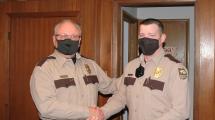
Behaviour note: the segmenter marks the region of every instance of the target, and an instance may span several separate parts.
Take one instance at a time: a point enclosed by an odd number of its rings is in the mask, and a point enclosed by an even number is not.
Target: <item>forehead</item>
[[[76,35],[80,35],[81,33],[81,32],[73,23],[67,22],[63,22],[65,23],[62,23],[57,27],[56,32],[58,34],[63,34],[74,35],[75,34]]]
[[[159,30],[159,29],[158,25],[154,24],[144,25],[143,23],[141,26],[140,24],[139,32],[142,33],[146,33],[144,34],[151,33],[160,33]]]

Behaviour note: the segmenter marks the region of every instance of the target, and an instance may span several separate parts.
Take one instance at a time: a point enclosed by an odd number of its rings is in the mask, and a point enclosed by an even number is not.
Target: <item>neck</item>
[[[151,60],[153,56],[154,56],[159,53],[159,52],[161,48],[160,48],[156,50],[154,54],[150,55],[144,55],[144,61],[146,62]]]
[[[144,61],[146,62],[151,60],[152,59],[152,55],[150,56],[144,56]]]

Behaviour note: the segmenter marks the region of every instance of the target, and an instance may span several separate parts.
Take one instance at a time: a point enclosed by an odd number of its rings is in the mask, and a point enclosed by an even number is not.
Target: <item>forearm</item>
[[[86,106],[82,106],[73,104],[63,103],[56,101],[47,101],[36,105],[42,117],[48,118],[51,119],[80,119],[87,118],[89,115],[89,108]]]
[[[116,95],[113,95],[107,102],[102,108],[101,106],[101,108],[104,113],[106,119],[115,114],[119,112],[123,109],[124,109],[126,104],[125,103],[125,99],[123,99],[120,97]]]

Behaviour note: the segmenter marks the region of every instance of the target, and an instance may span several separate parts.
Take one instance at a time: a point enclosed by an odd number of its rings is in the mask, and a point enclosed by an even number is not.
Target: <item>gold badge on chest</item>
[[[90,73],[91,75],[91,70],[88,64],[85,64],[85,68],[89,75]]]
[[[159,67],[157,67],[154,72],[154,77],[156,78],[160,78],[161,77],[163,73],[163,69]]]

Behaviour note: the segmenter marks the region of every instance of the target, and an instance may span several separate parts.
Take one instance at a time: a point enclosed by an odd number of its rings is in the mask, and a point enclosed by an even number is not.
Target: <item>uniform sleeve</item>
[[[117,83],[117,90],[113,95],[113,96],[109,98],[106,104],[102,107],[101,108],[104,113],[106,119],[115,114],[119,112],[124,108],[125,108],[126,102],[126,89],[124,84],[123,77],[121,77],[115,81],[117,81],[116,85]]]
[[[95,63],[93,64],[95,69],[96,70],[99,82],[99,86],[98,87],[100,88],[98,88],[101,93],[106,94],[113,94],[116,89],[115,79],[113,78],[108,77],[106,73],[102,70],[100,66],[99,66]]]
[[[54,119],[74,119],[87,118],[89,114],[89,110],[87,106],[82,106],[75,104],[71,104],[63,102],[57,100],[56,97],[55,87],[49,75],[39,67],[36,67],[33,72],[30,82],[30,89],[33,100],[39,112],[41,117],[45,118]]]
[[[189,101],[188,78],[188,74],[187,70],[184,66],[180,65],[177,65],[172,71],[170,78],[172,82],[171,84],[172,84],[169,90],[170,90],[170,94],[171,104],[172,108],[166,113],[163,116],[155,120],[184,120],[188,118],[189,118],[189,108],[190,106]]]

